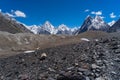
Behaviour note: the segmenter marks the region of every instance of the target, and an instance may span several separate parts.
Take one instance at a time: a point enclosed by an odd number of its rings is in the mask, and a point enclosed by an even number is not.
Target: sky
[[[55,26],[57,26],[61,24],[64,24],[70,27],[77,27],[81,26],[84,20],[88,15],[95,16],[97,15],[104,19],[107,23],[116,21],[117,20],[120,18],[120,0],[1,0],[0,3],[0,11],[7,14],[12,17],[21,22],[27,25],[39,25],[44,24],[45,21],[49,21],[50,22]]]

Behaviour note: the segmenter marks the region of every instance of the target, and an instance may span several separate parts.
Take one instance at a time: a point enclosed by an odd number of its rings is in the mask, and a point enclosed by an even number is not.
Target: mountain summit
[[[54,29],[55,29],[53,25],[48,21],[46,21],[42,26],[41,28],[46,31],[47,31],[51,34],[54,34]]]
[[[119,32],[120,30],[120,18],[117,22],[110,27],[108,32]]]
[[[108,30],[110,26],[105,22],[103,20],[100,16],[95,16],[94,18],[90,16],[88,16],[83,23],[83,24],[80,29],[79,28],[75,34],[79,34],[86,31],[92,30],[103,31],[107,31]]]

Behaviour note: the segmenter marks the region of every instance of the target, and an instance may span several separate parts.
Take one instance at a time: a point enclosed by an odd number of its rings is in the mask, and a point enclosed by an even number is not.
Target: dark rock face
[[[120,32],[120,19],[111,27],[110,28],[108,32]]]
[[[94,41],[84,42],[84,41],[78,44],[75,44],[62,46],[51,48],[46,49],[42,50],[37,50],[34,52],[33,53],[21,54],[14,56],[6,58],[0,59],[0,79],[3,80],[119,80],[120,78],[120,37],[113,37],[111,36],[107,38],[101,38],[97,41],[92,40]]]
[[[72,31],[70,31],[64,30],[66,31],[58,31],[57,34],[64,35],[72,35]]]
[[[38,34],[43,34],[50,35],[51,33],[45,30],[42,29],[38,31]]]
[[[33,33],[31,31],[26,28],[23,24],[18,23],[14,20],[8,16],[1,13],[0,14],[0,31],[3,31],[11,33]]]
[[[88,28],[92,23],[93,18],[89,16],[88,16],[86,20],[84,22],[80,29],[76,31],[78,32],[74,33],[77,34],[84,32],[88,30]]]

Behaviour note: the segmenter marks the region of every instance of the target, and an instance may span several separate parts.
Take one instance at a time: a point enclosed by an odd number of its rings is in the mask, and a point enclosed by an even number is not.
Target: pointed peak
[[[50,27],[54,28],[54,26],[48,21],[46,21],[43,25],[43,27]]]
[[[103,21],[103,18],[102,20],[101,16],[96,15],[94,19],[97,21]]]
[[[88,19],[94,19],[89,15],[85,18]]]
[[[59,27],[68,27],[64,24],[60,24],[62,25],[59,25]]]
[[[58,29],[63,31],[68,30],[70,29],[64,24],[60,24],[62,25],[59,25]]]
[[[86,21],[92,21],[93,20],[93,16],[92,18],[90,15],[88,15],[85,20]]]
[[[48,21],[45,21],[44,25],[45,24],[52,24]]]

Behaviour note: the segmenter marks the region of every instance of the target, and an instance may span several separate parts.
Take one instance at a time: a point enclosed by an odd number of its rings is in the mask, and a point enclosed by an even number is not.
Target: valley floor
[[[97,40],[94,39],[89,41],[84,39],[84,41],[81,41],[77,43],[69,44],[58,46],[56,46],[44,49],[32,51],[27,53],[22,53],[17,55],[11,56],[4,58],[0,58],[0,79],[3,80],[120,80],[120,36],[116,34],[119,34],[117,33],[113,33],[115,34],[110,34],[110,36],[99,37],[99,39]]]

